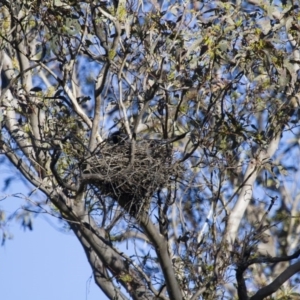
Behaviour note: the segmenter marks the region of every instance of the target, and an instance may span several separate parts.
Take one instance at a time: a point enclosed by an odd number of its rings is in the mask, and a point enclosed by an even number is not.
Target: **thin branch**
[[[84,112],[78,103],[72,92],[68,86],[66,85],[68,84],[63,84],[62,80],[48,67],[42,63],[38,63],[50,74],[51,74],[58,83],[62,84],[63,88],[70,99],[72,103],[74,109],[78,116],[87,124],[89,128],[92,128],[93,124],[91,120],[89,118]],[[97,139],[100,144],[103,140],[99,134],[100,133],[97,133],[96,138]]]
[[[205,292],[207,290],[206,287],[203,287],[197,291],[190,300],[195,300],[199,299],[199,296]]]
[[[36,176],[36,175],[32,170],[26,163],[25,161],[18,157],[16,153],[12,151],[6,143],[2,141],[2,148],[5,154],[10,161],[21,173],[28,181],[40,190],[51,199],[55,206],[59,208],[60,212],[65,216],[71,217],[71,213],[68,206],[65,204],[69,202],[68,201],[60,189],[53,189],[53,183],[45,178],[42,180]],[[63,201],[60,200],[65,200]]]
[[[127,231],[118,235],[116,235],[112,237],[113,241],[116,241],[121,242],[129,239],[142,240],[140,241],[145,242],[149,243],[150,241],[148,237],[142,233],[141,232]]]
[[[132,134],[129,123],[127,113],[126,108],[123,101],[123,86],[122,75],[124,66],[126,62],[127,55],[127,53],[123,59],[122,64],[123,65],[121,65],[118,73],[119,91],[119,106],[120,104],[122,114],[122,118],[124,121],[125,128],[127,133],[130,140],[132,139]]]
[[[126,258],[128,262],[132,264],[135,269],[142,275],[148,286],[148,287],[153,294],[158,298],[156,299],[167,300],[169,299],[163,295],[158,291],[156,290],[152,284],[151,280],[143,270],[139,266],[134,263],[132,263],[132,261],[129,256],[125,255],[123,252],[119,255],[121,255],[125,258]]]
[[[299,257],[300,255],[300,249],[298,249],[295,253],[289,256],[277,257],[258,257],[250,260],[245,263],[245,267],[247,267],[253,264],[270,263],[275,263],[287,261],[290,261]]]

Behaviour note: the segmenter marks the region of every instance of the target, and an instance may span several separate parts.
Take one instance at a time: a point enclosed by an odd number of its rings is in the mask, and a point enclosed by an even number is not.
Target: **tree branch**
[[[153,298],[153,294],[149,292],[148,288],[143,281],[137,274],[129,265],[127,261],[111,247],[100,232],[98,227],[96,234],[88,228],[82,224],[71,223],[71,227],[76,235],[80,239],[84,238],[88,242],[90,246],[101,260],[105,266],[112,274],[115,279],[121,282],[123,286],[128,292],[134,300],[148,300]]]
[[[171,260],[168,250],[168,244],[166,239],[159,233],[157,229],[151,221],[147,213],[142,211],[139,217],[139,221],[146,233],[148,237],[154,245],[166,282],[167,288],[169,295],[170,299],[175,300],[181,300],[183,299],[181,291],[178,283],[176,279]]]
[[[250,260],[245,263],[245,267],[247,267],[253,264],[260,263],[275,263],[287,261],[291,261],[291,260],[299,257],[300,255],[300,249],[299,249],[293,254],[288,256],[278,257],[258,257]]]
[[[250,298],[250,300],[262,300],[269,296],[276,291],[281,288],[282,284],[298,272],[300,271],[300,261],[296,263],[292,265],[291,265],[278,276],[273,282],[259,290],[255,295]]]
[[[222,241],[226,242],[230,246],[233,244],[237,235],[240,224],[245,212],[247,207],[252,199],[253,190],[253,186],[256,179],[259,173],[259,165],[265,161],[273,156],[278,147],[280,139],[280,132],[271,142],[267,150],[267,151],[262,150],[259,154],[256,160],[251,160],[244,176],[245,180],[242,188],[240,191],[239,196],[235,205],[229,216],[225,234]]]
[[[248,300],[247,289],[243,275],[244,270],[242,270],[238,268],[236,271],[237,289],[238,295],[238,299],[241,300]]]
[[[48,73],[52,75],[57,82],[63,85],[63,88],[66,93],[71,101],[73,106],[74,110],[79,117],[84,121],[89,128],[91,128],[93,127],[93,123],[92,122],[79,105],[75,97],[70,89],[67,84],[63,84],[62,80],[55,74],[52,70],[42,63],[39,64],[48,72]],[[103,141],[103,140],[99,134],[98,132],[96,136],[96,137],[99,143]]]
[[[88,260],[93,271],[95,283],[97,284],[109,299],[116,299],[125,300],[129,299],[120,291],[120,289],[115,286],[112,278],[110,278],[108,273],[102,262],[97,255],[93,249],[87,241],[75,227],[74,232],[83,247],[86,254]],[[70,224],[73,228],[72,224]]]

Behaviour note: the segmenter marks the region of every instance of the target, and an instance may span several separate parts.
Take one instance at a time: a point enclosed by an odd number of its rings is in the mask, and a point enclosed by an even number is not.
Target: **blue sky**
[[[7,240],[4,246],[0,247],[0,281],[1,299],[10,300],[22,299],[31,300],[70,300],[96,300],[107,299],[106,297],[95,284],[92,275],[92,271],[86,258],[84,251],[74,235],[70,233],[62,233],[49,223],[56,225],[55,218],[48,216],[39,216],[34,219],[33,227],[33,231],[28,230],[24,231],[19,222],[11,221],[9,229],[14,236],[12,240]],[[0,209],[5,210],[7,216],[14,212],[23,202],[19,199],[8,197],[7,199],[0,202]],[[0,174],[0,196],[9,195],[16,191],[27,193],[21,182],[13,182],[11,188],[5,192],[1,192],[4,185],[4,177]],[[47,217],[51,222],[47,221]]]

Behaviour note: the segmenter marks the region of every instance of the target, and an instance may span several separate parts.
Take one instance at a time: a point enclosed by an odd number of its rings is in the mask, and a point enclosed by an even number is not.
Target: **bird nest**
[[[153,140],[145,140],[132,142],[127,140],[116,144],[107,141],[99,145],[93,155],[86,162],[86,167],[83,173],[83,178],[89,183],[98,187],[104,195],[109,196],[114,199],[129,212],[133,214],[138,213],[141,209],[148,210],[150,204],[150,200],[155,191],[160,188],[165,187],[169,184],[172,177],[180,172],[179,166],[174,162],[172,148],[170,144],[163,144],[159,141]]]

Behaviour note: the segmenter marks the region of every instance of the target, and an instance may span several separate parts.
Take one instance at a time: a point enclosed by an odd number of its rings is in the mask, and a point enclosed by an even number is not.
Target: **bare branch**
[[[143,212],[139,218],[139,220],[145,231],[149,239],[150,239],[154,246],[162,268],[166,281],[167,288],[169,295],[170,299],[177,300],[183,300],[182,294],[175,276],[170,256],[168,252],[168,244],[164,237],[157,230],[147,214]]]
[[[246,172],[244,176],[246,180],[243,182],[243,186],[240,192],[239,191],[239,196],[235,205],[229,216],[227,225],[226,232],[223,239],[229,246],[233,244],[237,235],[238,229],[247,207],[252,199],[253,190],[253,186],[259,172],[259,166],[272,157],[276,150],[277,150],[280,139],[280,134],[278,134],[271,142],[268,147],[267,151],[262,150],[259,154],[255,160],[251,160],[249,164]]]
[[[116,299],[127,300],[128,298],[117,288],[113,282],[113,277],[109,276],[109,275],[101,260],[98,257],[93,249],[83,236],[81,235],[79,231],[76,231],[76,235],[82,245],[84,249],[89,262],[92,268],[96,284],[99,286],[109,299]]]
[[[105,85],[109,68],[109,63],[105,63],[98,75],[97,80],[96,78],[95,93],[94,91],[95,97],[95,102],[94,115],[92,129],[89,144],[89,148],[90,152],[93,152],[96,146],[96,139],[99,132],[100,115],[101,105],[101,93]]]
[[[70,99],[73,105],[75,112],[79,115],[77,116],[81,117],[88,126],[90,128],[92,128],[93,124],[91,121],[79,105],[75,97],[68,86],[65,84],[64,83],[63,87],[66,93]],[[58,83],[62,84],[62,81],[52,70],[42,63],[39,64],[54,77]],[[103,141],[98,132],[96,137],[99,143]]]
[[[275,292],[281,287],[283,283],[289,279],[298,272],[300,272],[300,262],[296,262],[295,264],[291,265],[280,274],[273,282],[259,290],[255,295],[250,298],[250,300],[262,300],[269,296]]]

